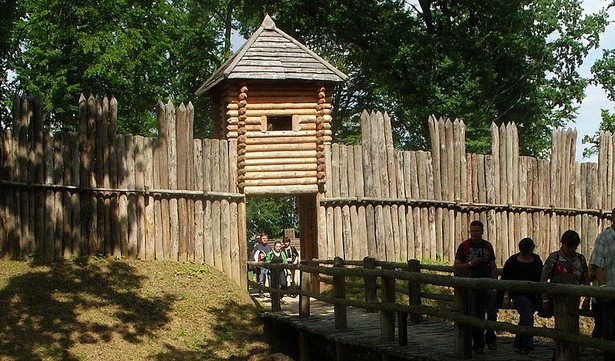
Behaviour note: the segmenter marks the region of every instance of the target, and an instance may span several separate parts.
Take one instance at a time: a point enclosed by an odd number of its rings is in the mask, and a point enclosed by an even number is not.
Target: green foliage
[[[3,16],[0,16],[0,128],[5,126],[5,122],[10,118],[10,112],[11,100],[9,94],[3,90],[8,89],[9,76],[8,71],[11,69],[9,65],[13,57],[13,50],[15,46],[13,36],[12,38],[13,31],[18,14],[16,4],[17,0],[2,0],[0,3],[0,12]]]
[[[209,273],[209,267],[206,265],[192,265],[186,264],[180,266],[175,272],[177,275],[194,277],[198,279],[203,279],[204,276]]]
[[[598,130],[594,135],[584,135],[582,142],[584,144],[591,144],[591,146],[583,150],[583,156],[588,158],[594,155],[598,154],[599,144],[599,137],[601,132],[611,132],[611,134],[615,134],[615,113],[611,113],[605,109],[601,109],[601,118],[602,120]]]
[[[246,214],[247,222],[247,234],[249,238],[248,243],[254,242],[250,237],[257,235],[263,232],[269,235],[270,238],[281,238],[283,234],[283,230],[287,228],[298,228],[298,212],[297,203],[294,197],[281,197],[277,198],[249,198],[247,201]]]
[[[468,151],[476,152],[490,152],[490,123],[499,124],[515,121],[519,126],[521,153],[531,155],[543,155],[547,152],[551,129],[574,119],[577,105],[583,97],[588,80],[580,76],[577,70],[590,49],[596,48],[607,21],[607,13],[583,16],[580,0],[529,1],[487,0],[440,1],[422,0],[416,5],[401,1],[345,1],[317,2],[302,0],[244,0],[237,14],[245,33],[251,32],[265,13],[272,15],[277,25],[321,55],[350,76],[349,80],[333,94],[333,106],[336,122],[332,127],[337,139],[356,141],[358,114],[362,109],[382,109],[390,113],[398,143],[407,149],[424,149],[428,147],[427,118],[431,115],[463,119],[466,125]]]
[[[193,93],[219,62],[219,23],[211,19],[218,1],[151,1],[143,2],[131,0],[105,1],[90,4],[58,1],[25,0],[16,4],[20,17],[10,26],[14,48],[8,59],[7,67],[15,73],[14,82],[2,90],[44,94],[45,112],[54,128],[75,129],[77,125],[78,98],[80,93],[114,96],[118,99],[118,131],[125,134],[140,134],[149,135],[156,130],[155,107],[157,99],[169,99],[195,102],[195,112],[200,108],[206,113],[208,106],[203,100],[194,98]]]
[[[615,48],[608,50],[604,50],[602,57],[595,62],[591,69],[593,76],[593,83],[602,87],[605,91],[609,100],[615,101]],[[615,114],[606,109],[601,109],[601,123],[597,132],[593,135],[585,135],[583,138],[583,144],[592,144],[589,148],[584,149],[583,156],[588,157],[597,154],[599,146],[599,136],[600,132],[607,132],[615,133]]]
[[[359,0],[316,2],[305,0],[152,0],[144,2],[125,0],[92,3],[32,0],[6,0],[0,4],[3,15],[0,25],[0,115],[5,125],[10,117],[8,97],[14,92],[43,93],[50,129],[75,129],[78,94],[114,95],[119,101],[118,132],[149,135],[156,131],[154,106],[157,100],[192,101],[195,108],[195,135],[205,138],[209,133],[209,100],[194,97],[193,93],[228,54],[230,31],[236,25],[243,35],[250,35],[260,23],[265,13],[271,14],[278,26],[350,76],[349,80],[335,89],[332,94],[334,116],[333,131],[337,140],[353,144],[359,143],[359,114],[364,109],[386,110],[391,116],[397,144],[405,149],[426,149],[429,145],[427,120],[431,113],[439,117],[460,118],[465,121],[469,152],[490,152],[490,123],[498,125],[513,121],[518,124],[522,155],[546,155],[552,129],[573,120],[588,81],[577,72],[588,51],[597,47],[608,20],[606,11],[583,16],[580,0],[478,0],[444,1],[422,0],[411,2],[398,0],[372,1]],[[615,87],[613,50],[609,50],[594,67],[594,81],[612,93]]]

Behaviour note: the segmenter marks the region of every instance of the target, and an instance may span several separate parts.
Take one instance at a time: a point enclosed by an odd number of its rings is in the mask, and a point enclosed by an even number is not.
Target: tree
[[[282,197],[278,198],[249,198],[246,203],[247,232],[248,236],[259,234],[262,232],[266,233],[272,238],[281,238],[283,229],[290,228],[297,228],[299,222],[297,204],[294,197]]]
[[[10,112],[11,98],[9,94],[9,64],[13,59],[15,52],[15,45],[12,37],[13,31],[18,14],[15,0],[2,0],[0,3],[0,12],[2,15],[0,18],[0,129],[10,116]]]
[[[610,101],[615,101],[615,49],[604,50],[602,58],[595,62],[591,69],[594,76],[593,80],[594,84],[599,85],[605,90]],[[583,138],[583,144],[591,144],[591,147],[585,149],[583,153],[584,157],[590,157],[598,152],[599,144],[599,136],[601,132],[610,132],[615,134],[615,113],[611,113],[608,109],[601,109],[601,123],[597,132],[593,135],[585,135]]]
[[[388,111],[391,116],[398,141],[406,149],[426,148],[428,144],[427,121],[430,114],[465,120],[469,151],[488,152],[490,145],[490,125],[492,121],[498,124],[514,121],[519,127],[522,154],[546,155],[551,130],[575,119],[576,105],[582,99],[587,82],[577,71],[588,51],[598,46],[600,33],[604,31],[607,20],[606,12],[583,16],[580,0],[527,1],[491,0],[420,0],[416,5],[403,1],[341,1],[319,2],[300,0],[252,0],[243,2],[237,14],[248,31],[255,27],[254,20],[265,12],[272,15],[277,25],[350,75],[350,80],[334,94],[336,114],[335,135],[356,140],[358,115],[362,109],[380,108]]]
[[[54,128],[76,129],[77,100],[80,94],[114,95],[119,101],[118,132],[149,135],[155,130],[154,108],[157,99],[176,99],[182,101],[194,101],[197,109],[202,101],[194,98],[193,91],[221,60],[219,25],[214,15],[218,1],[136,1],[132,0],[106,1],[91,4],[59,1],[26,0],[17,3],[19,16],[11,35],[19,53],[9,62],[9,69],[16,73],[12,90],[43,94],[46,114]]]

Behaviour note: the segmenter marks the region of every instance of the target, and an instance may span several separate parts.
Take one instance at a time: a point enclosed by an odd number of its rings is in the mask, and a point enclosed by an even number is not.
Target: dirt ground
[[[205,265],[152,261],[118,261],[99,258],[88,258],[43,265],[30,261],[0,261],[0,360],[255,360],[263,360],[271,353],[257,309],[249,295],[219,272]]]

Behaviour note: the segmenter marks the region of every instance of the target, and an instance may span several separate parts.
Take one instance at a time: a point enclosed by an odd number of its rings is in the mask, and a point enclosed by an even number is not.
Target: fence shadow
[[[74,262],[55,262],[47,267],[38,267],[27,273],[10,278],[4,288],[0,290],[0,309],[4,314],[0,319],[0,359],[7,357],[16,360],[51,359],[74,360],[81,359],[70,352],[71,347],[79,343],[98,344],[102,346],[114,338],[119,337],[131,343],[141,343],[151,336],[154,331],[169,322],[171,309],[175,300],[173,296],[163,294],[149,297],[144,297],[138,292],[145,277],[137,274],[131,266],[121,262],[112,262],[104,266],[96,260],[78,259]],[[106,309],[111,311],[113,317],[86,317],[95,309]]]

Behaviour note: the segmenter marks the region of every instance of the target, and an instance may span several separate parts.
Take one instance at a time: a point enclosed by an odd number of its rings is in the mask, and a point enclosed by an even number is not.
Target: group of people
[[[501,279],[514,280],[552,282],[589,285],[590,283],[600,287],[615,287],[615,207],[610,214],[611,225],[597,236],[589,264],[584,256],[576,251],[581,241],[578,233],[573,230],[565,231],[561,236],[559,249],[549,254],[544,263],[538,255],[534,253],[535,243],[531,238],[523,238],[519,243],[519,252],[509,257],[503,267]],[[497,278],[496,257],[492,244],[482,238],[484,227],[480,221],[476,220],[470,223],[470,237],[459,245],[456,252],[454,266],[459,275],[476,278]],[[501,293],[501,306],[505,308],[514,308],[519,314],[519,326],[533,326],[535,312],[544,317],[552,317],[555,307],[552,300],[547,293],[518,292],[513,291]],[[615,301],[605,300],[592,300],[592,309],[595,325],[592,336],[615,341]],[[484,289],[471,291],[467,297],[468,311],[474,317],[496,321],[499,304],[496,290]],[[485,345],[492,350],[497,349],[495,330],[484,330],[473,326],[472,331],[472,350],[477,354],[483,354]],[[526,354],[531,358],[536,357],[532,336],[524,335],[516,335],[513,344],[514,352]],[[604,352],[604,360],[615,360],[615,355]],[[581,307],[588,310],[590,302],[586,298]]]
[[[291,239],[288,237],[284,237],[282,242],[275,240],[272,248],[269,243],[267,234],[260,233],[251,253],[251,260],[258,262],[272,263],[291,264],[297,264],[299,261],[299,254],[296,248],[291,245]],[[271,285],[271,276],[269,270],[265,268],[256,268],[255,271],[259,288],[259,296],[263,296],[265,283]],[[294,277],[294,273],[289,270],[280,270],[279,279],[281,289],[287,289],[294,286],[295,282]]]

